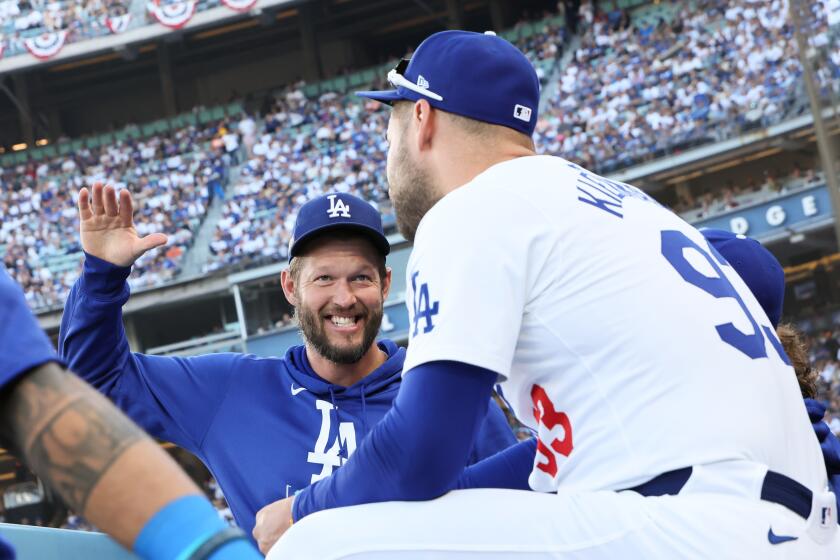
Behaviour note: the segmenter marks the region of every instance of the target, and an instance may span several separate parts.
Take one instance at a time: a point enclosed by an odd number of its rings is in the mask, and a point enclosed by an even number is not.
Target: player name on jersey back
[[[534,490],[629,488],[667,471],[688,466],[742,459],[764,464],[811,487],[820,487],[826,478],[820,452],[803,407],[795,377],[763,310],[735,271],[705,241],[702,234],[639,189],[597,175],[555,156],[523,157],[495,165],[436,204],[421,221],[407,269],[407,304],[413,327],[404,370],[435,360],[457,360],[493,370],[504,379],[503,388],[519,419],[538,432],[538,450],[530,482]]]

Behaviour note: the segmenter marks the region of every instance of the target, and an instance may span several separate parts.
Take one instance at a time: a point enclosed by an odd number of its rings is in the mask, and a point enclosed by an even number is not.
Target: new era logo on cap
[[[417,81],[417,85],[420,87],[424,89],[429,89],[430,85],[428,81],[421,75],[419,75]]]
[[[531,109],[522,105],[515,105],[513,116],[516,118],[525,122],[530,122],[532,111]]]

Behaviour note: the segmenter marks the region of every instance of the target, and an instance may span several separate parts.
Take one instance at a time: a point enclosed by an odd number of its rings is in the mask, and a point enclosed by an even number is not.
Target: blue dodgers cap
[[[785,288],[784,270],[773,254],[754,239],[727,231],[715,229],[702,229],[701,232],[714,248],[722,255],[741,277],[753,293],[769,318],[774,328],[778,326],[782,312]]]
[[[308,201],[298,211],[292,236],[289,246],[289,260],[299,255],[305,242],[325,232],[340,229],[356,230],[367,235],[380,253],[386,256],[390,251],[390,245],[384,233],[380,213],[370,204],[358,197],[345,193],[331,193]]]
[[[490,32],[484,34],[464,31],[443,31],[430,36],[421,43],[409,61],[403,61],[388,74],[388,80],[397,89],[384,91],[363,91],[356,94],[388,104],[401,100],[414,101],[425,99],[437,109],[481,121],[505,126],[531,136],[536,125],[540,93],[540,84],[535,70],[525,55],[508,41]]]

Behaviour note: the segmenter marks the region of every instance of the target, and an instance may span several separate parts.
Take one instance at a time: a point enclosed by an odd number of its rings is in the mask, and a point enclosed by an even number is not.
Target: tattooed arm
[[[26,306],[24,294],[0,265],[0,439],[20,456],[29,467],[62,496],[69,505],[142,558],[160,560],[191,558],[207,560],[256,560],[261,558],[240,530],[227,527],[210,503],[168,455],[106,399],[61,366],[51,344]]]
[[[147,521],[163,506],[179,497],[199,493],[198,489],[166,453],[101,395],[52,361],[36,368],[0,392],[0,435],[44,482],[59,492],[69,506],[80,512],[95,525],[110,534],[120,543],[130,548]]]

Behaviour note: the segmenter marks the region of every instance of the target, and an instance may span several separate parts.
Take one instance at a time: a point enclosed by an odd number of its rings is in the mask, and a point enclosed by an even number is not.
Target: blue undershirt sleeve
[[[516,444],[496,454],[466,468],[459,478],[456,484],[456,489],[484,488],[497,488],[527,490],[531,490],[528,481],[533,465],[536,452],[536,439],[532,438]]]
[[[329,477],[321,480],[301,491],[293,502],[293,519],[298,520],[319,510],[383,501],[416,501],[433,499],[454,488],[464,468],[475,438],[486,415],[491,392],[498,374],[486,369],[454,361],[440,361],[420,365],[405,373],[402,385],[391,409],[364,440],[345,465]]]
[[[495,400],[491,398],[486,416],[479,430],[468,464],[472,465],[493,456],[518,442],[504,413]]]
[[[131,352],[123,325],[122,306],[128,301],[130,290],[126,281],[131,271],[130,267],[120,267],[86,253],[82,275],[70,291],[62,318],[59,339],[59,355],[77,375],[107,396],[127,415],[151,435],[171,442],[197,453],[236,372],[241,372],[248,358],[239,354],[211,354],[187,358],[145,355]]]

